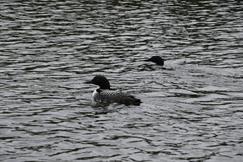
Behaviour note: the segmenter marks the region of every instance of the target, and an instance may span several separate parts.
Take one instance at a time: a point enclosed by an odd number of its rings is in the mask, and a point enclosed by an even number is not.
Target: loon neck
[[[109,84],[105,85],[99,85],[99,88],[102,89],[110,90],[111,89]]]

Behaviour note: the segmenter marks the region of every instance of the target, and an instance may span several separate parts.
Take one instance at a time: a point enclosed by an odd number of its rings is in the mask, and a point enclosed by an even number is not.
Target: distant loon
[[[110,84],[107,78],[101,75],[96,75],[91,81],[85,82],[88,83],[94,84],[99,86],[99,88],[95,90],[94,91],[92,95],[92,100],[96,103],[101,103],[107,104],[112,103],[116,103],[128,105],[140,105],[141,101],[142,100],[138,99],[131,95],[126,94],[119,90],[111,90],[110,85]]]
[[[163,66],[164,64],[164,59],[163,59],[159,56],[152,56],[152,57],[144,61],[150,61],[156,63],[158,65]]]

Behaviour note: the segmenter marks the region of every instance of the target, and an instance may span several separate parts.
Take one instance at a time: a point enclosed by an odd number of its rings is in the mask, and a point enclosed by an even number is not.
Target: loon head
[[[110,84],[107,78],[101,75],[96,75],[91,81],[85,82],[88,83],[97,85],[101,88],[99,89],[110,89]]]
[[[164,59],[163,59],[159,56],[152,56],[152,57],[144,61],[150,61],[156,63],[158,65],[163,66],[164,64]]]

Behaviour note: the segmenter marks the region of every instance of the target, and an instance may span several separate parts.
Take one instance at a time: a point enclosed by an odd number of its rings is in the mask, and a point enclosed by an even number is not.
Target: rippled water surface
[[[0,7],[0,141],[0,161],[36,161],[40,162],[49,161],[111,161],[202,162],[243,162],[243,2],[239,0],[150,0],[146,1],[136,0],[103,0],[99,1],[55,0],[48,1],[44,0],[25,1],[21,0],[11,0],[1,2]],[[107,107],[92,107],[91,102],[91,95],[95,86],[83,83],[98,74],[102,74],[109,78],[114,88],[119,88],[139,98],[144,102],[139,106],[111,105]],[[159,55],[166,60],[164,68],[143,61],[153,55]]]

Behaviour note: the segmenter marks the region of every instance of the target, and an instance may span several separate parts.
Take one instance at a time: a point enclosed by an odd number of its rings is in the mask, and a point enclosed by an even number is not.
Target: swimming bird
[[[144,61],[150,61],[156,63],[158,65],[163,66],[164,64],[164,59],[159,56],[152,56],[152,57]]]
[[[92,95],[92,99],[94,103],[108,104],[112,103],[125,104],[126,106],[129,105],[140,105],[141,101],[141,100],[136,98],[133,96],[123,92],[120,90],[112,90],[110,87],[110,83],[107,78],[101,75],[96,75],[93,79],[85,83],[87,83],[94,84],[99,86],[99,88],[94,90],[93,94]]]

